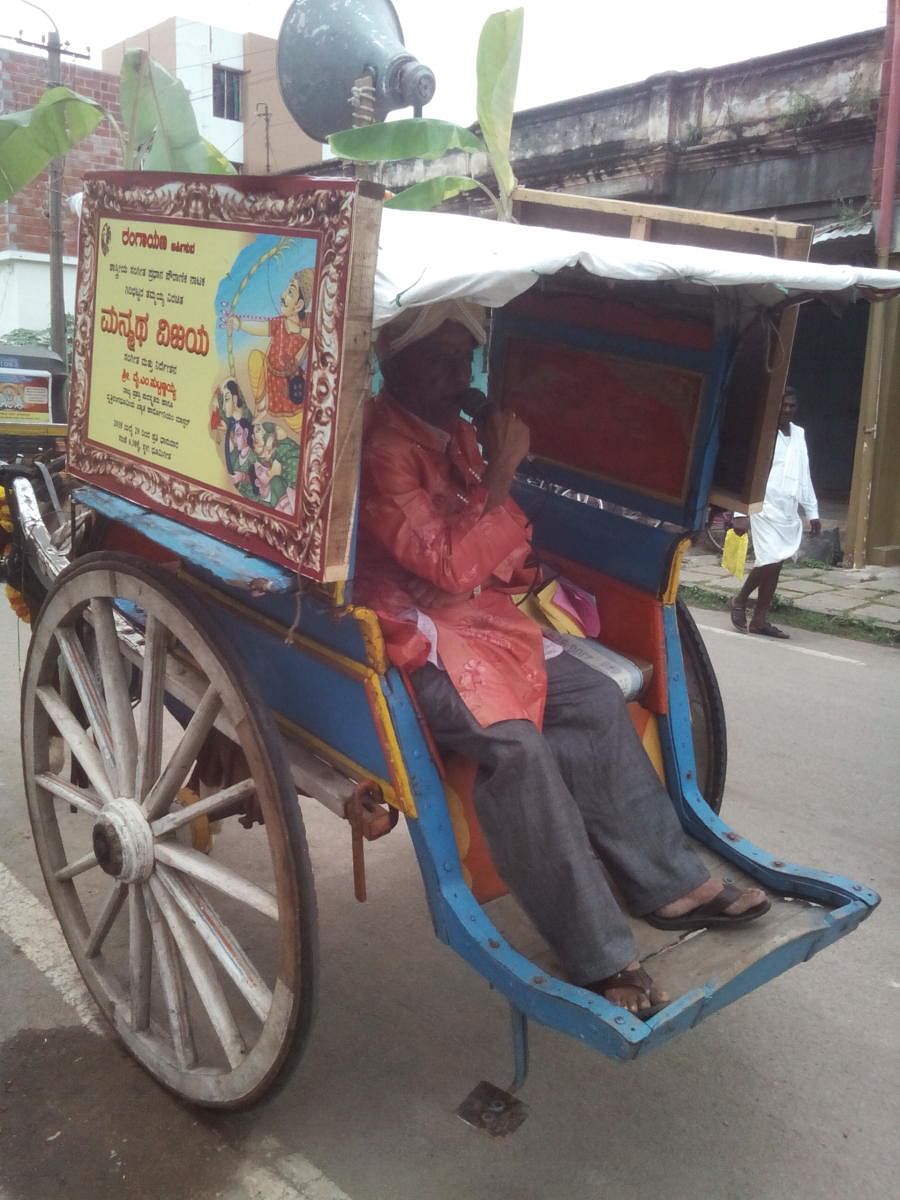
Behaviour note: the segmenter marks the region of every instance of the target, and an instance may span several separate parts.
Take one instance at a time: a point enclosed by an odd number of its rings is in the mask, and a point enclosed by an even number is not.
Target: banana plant
[[[402,120],[342,131],[331,135],[328,140],[331,150],[342,158],[365,163],[414,159],[432,160],[454,150],[486,153],[497,181],[497,194],[471,176],[446,174],[430,178],[401,191],[386,202],[388,207],[427,210],[464,192],[476,189],[484,190],[492,200],[501,219],[511,220],[511,194],[516,184],[510,161],[510,146],[516,87],[521,56],[524,10],[520,8],[496,13],[487,18],[480,36],[477,55],[477,111],[480,136],[466,128],[448,122],[422,118]]]
[[[107,114],[101,105],[64,87],[54,87],[45,91],[34,108],[0,115],[0,201],[5,201],[39,176],[55,158],[63,155],[82,139],[90,135]]]
[[[218,149],[200,135],[189,94],[183,83],[175,78],[143,50],[132,49],[125,52],[120,73],[120,107],[122,115],[123,165],[126,170],[140,169],[215,174],[235,174],[233,166]]]
[[[5,201],[39,176],[54,159],[70,151],[105,119],[111,123],[122,143],[123,168],[220,174],[234,174],[234,168],[220,151],[200,136],[188,90],[142,50],[128,50],[124,56],[120,78],[120,105],[124,127],[99,103],[60,86],[47,89],[32,109],[0,115],[0,202]]]

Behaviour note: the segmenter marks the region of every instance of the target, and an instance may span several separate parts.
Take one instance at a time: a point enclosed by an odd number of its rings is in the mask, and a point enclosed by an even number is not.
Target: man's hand
[[[530,433],[528,427],[513,411],[494,409],[489,415],[485,423],[485,449],[488,462],[493,463],[499,459],[511,466],[513,473],[528,453],[530,445]]]
[[[815,519],[810,519],[809,526],[811,536],[819,536],[821,533],[821,520],[817,518]]]
[[[530,445],[530,433],[526,424],[511,410],[496,410],[490,414],[485,423],[485,451],[488,464],[484,479],[488,491],[487,510],[497,507],[506,499],[515,472],[528,453]]]
[[[732,521],[732,528],[736,534],[746,534],[749,529],[749,518],[746,516],[734,515]]]

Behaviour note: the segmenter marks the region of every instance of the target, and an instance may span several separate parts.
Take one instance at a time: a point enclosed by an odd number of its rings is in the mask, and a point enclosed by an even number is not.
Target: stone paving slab
[[[718,567],[712,568],[697,568],[692,565],[685,567],[682,573],[683,577],[694,579],[714,580],[727,573]]]
[[[882,594],[894,596],[900,596],[900,593],[888,586],[884,581],[876,580],[863,580],[858,582],[856,586],[871,593]]]
[[[846,615],[892,631],[900,628],[900,568],[867,567],[854,569],[814,567],[800,567],[793,565],[783,567],[778,587],[778,596],[796,609],[827,615]],[[738,591],[742,583],[722,569],[719,557],[711,554],[693,554],[685,557],[682,573],[683,583],[730,595]],[[748,573],[752,568],[752,559],[747,566]]]
[[[892,625],[900,625],[900,607],[877,604],[869,604],[854,610],[853,615],[862,619],[873,620],[880,624],[885,623]]]
[[[799,606],[808,611],[823,613],[830,613],[847,612],[867,603],[868,598],[851,592],[827,591],[811,595],[804,596],[802,602]]]
[[[849,577],[842,569],[836,569],[829,572],[822,572],[814,577],[814,581],[818,582],[825,586],[838,589],[845,589],[858,588],[862,585],[859,580]]]
[[[800,594],[812,594],[831,590],[827,581],[823,580],[791,579],[779,579],[778,590]]]

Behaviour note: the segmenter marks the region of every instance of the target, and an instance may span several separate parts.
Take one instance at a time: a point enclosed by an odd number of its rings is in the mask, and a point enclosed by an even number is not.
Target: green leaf
[[[508,197],[516,184],[509,157],[513,113],[521,52],[524,17],[524,10],[520,8],[492,14],[486,21],[479,40],[477,60],[477,113],[479,122],[505,206],[508,207]]]
[[[466,191],[476,189],[482,186],[472,178],[457,176],[442,176],[417,183],[396,194],[384,204],[387,208],[423,211],[437,207],[441,203]]]
[[[187,88],[141,49],[127,50],[123,59],[120,82],[120,102],[126,137],[125,168],[219,174],[234,174],[234,169],[222,153],[200,135]]]
[[[376,162],[410,158],[433,159],[451,150],[458,149],[469,152],[484,151],[485,146],[481,139],[466,128],[444,121],[425,118],[414,118],[393,122],[383,123],[337,132],[329,136],[328,141],[331,150],[341,157],[361,162]]]
[[[64,86],[47,89],[32,109],[0,115],[0,201],[5,201],[38,176],[56,157],[63,155],[79,141],[90,134],[107,114],[99,103],[81,96]]]

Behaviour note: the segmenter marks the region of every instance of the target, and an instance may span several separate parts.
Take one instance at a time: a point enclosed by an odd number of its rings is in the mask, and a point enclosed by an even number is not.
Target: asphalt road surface
[[[790,860],[845,873],[881,891],[884,905],[856,933],[637,1064],[614,1064],[562,1036],[532,1026],[526,1124],[506,1141],[494,1141],[460,1123],[453,1110],[480,1078],[505,1086],[511,1076],[505,1002],[432,935],[413,854],[402,828],[369,851],[369,903],[352,900],[348,830],[318,805],[306,813],[319,895],[322,973],[318,1016],[305,1058],[278,1097],[243,1115],[211,1116],[184,1106],[154,1084],[103,1029],[60,940],[33,853],[20,778],[17,673],[26,642],[6,605],[0,605],[0,897],[0,1196],[4,1200],[103,1200],[114,1197],[268,1200],[777,1200],[882,1199],[900,1194],[898,839],[900,657],[892,650],[795,630],[789,644],[734,635],[718,613],[696,612],[721,681],[729,720],[730,768],[723,814],[744,834]]]

